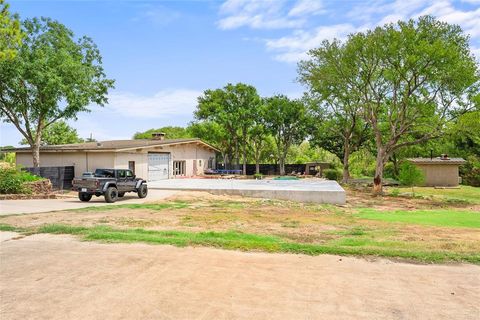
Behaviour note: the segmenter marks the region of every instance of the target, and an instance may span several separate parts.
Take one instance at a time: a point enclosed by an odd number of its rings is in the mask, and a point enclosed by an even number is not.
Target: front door
[[[151,181],[163,180],[169,178],[169,165],[170,153],[148,153],[148,180]]]

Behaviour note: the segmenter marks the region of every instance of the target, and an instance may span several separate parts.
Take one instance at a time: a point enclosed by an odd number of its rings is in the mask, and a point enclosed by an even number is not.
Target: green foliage
[[[462,184],[476,187],[480,187],[480,157],[471,156],[467,158],[467,163],[464,165],[460,167],[459,171],[462,178]]]
[[[259,173],[256,173],[253,175],[254,179],[258,180],[262,180],[263,178],[263,174]]]
[[[292,145],[287,154],[286,163],[293,164],[293,163],[302,164],[309,162],[313,162],[317,161],[324,162],[331,162],[338,163],[339,161],[338,157],[334,154],[320,147],[316,146],[312,143],[308,141],[303,141],[299,144]]]
[[[323,171],[323,175],[329,180],[333,180],[337,181],[341,179],[341,173],[336,169],[327,169]]]
[[[22,24],[22,29],[25,35],[17,54],[12,60],[0,62],[0,118],[5,121],[14,124],[32,148],[34,166],[39,166],[39,149],[44,129],[60,119],[76,119],[77,113],[89,111],[88,106],[92,104],[104,105],[107,101],[107,95],[108,89],[113,87],[114,81],[106,78],[102,65],[102,61],[99,50],[90,38],[82,37],[76,40],[72,31],[57,21],[46,18],[25,20]]]
[[[261,100],[255,87],[241,83],[234,84],[228,84],[224,87],[220,89],[210,90],[206,90],[202,96],[198,98],[198,105],[195,114],[196,121],[205,121],[209,123],[215,123],[218,128],[217,133],[221,134],[222,143],[216,145],[222,152],[225,164],[229,164],[233,162],[238,166],[240,159],[240,153],[241,151],[244,163],[246,163],[250,128],[255,124],[255,118],[257,111],[261,104]]]
[[[28,172],[20,170],[20,168],[13,166],[0,166],[0,194],[13,194],[30,193],[31,191],[25,184],[25,182],[30,182],[35,181],[43,179]]]
[[[300,143],[305,138],[307,129],[309,126],[309,120],[306,114],[306,106],[301,100],[292,100],[283,95],[278,95],[273,97],[265,99],[265,104],[268,111],[265,114],[264,119],[265,125],[268,131],[273,137],[275,141],[280,168],[280,174],[284,176],[285,172],[284,164],[289,150],[292,145],[296,143]]]
[[[83,142],[84,140],[78,136],[77,130],[71,127],[63,120],[59,120],[48,127],[46,127],[42,135],[41,142],[42,145],[52,145],[71,144]],[[28,143],[27,139],[24,139],[19,143],[26,146]]]
[[[400,168],[399,176],[398,178],[402,185],[409,186],[414,187],[412,186],[417,186],[423,183],[425,179],[423,171],[413,164],[407,161],[402,164]]]
[[[17,16],[13,15],[9,12],[9,6],[4,0],[0,0],[0,60],[9,60],[15,57],[17,51],[22,39],[22,34],[20,26],[20,22]]]
[[[352,154],[349,160],[350,172],[354,178],[373,177],[375,170],[375,158],[372,153],[365,149],[362,149],[358,151],[353,153]]]
[[[0,147],[0,162],[5,162],[9,164],[15,164],[15,153],[13,152],[5,152],[2,150],[6,149],[10,149],[14,147],[12,146],[3,146],[5,147]]]
[[[190,131],[186,128],[175,126],[165,126],[167,127],[162,127],[157,129],[153,129],[153,128],[143,132],[136,132],[133,137],[133,139],[151,139],[153,133],[158,133],[160,132],[165,133],[165,139],[170,139],[193,138],[194,137]]]
[[[440,136],[447,128],[446,124],[458,115],[473,108],[478,101],[479,79],[478,65],[469,48],[469,40],[459,26],[438,21],[431,17],[425,16],[418,19],[384,26],[351,35],[344,44],[324,41],[321,48],[310,51],[311,60],[300,64],[300,70],[308,69],[307,80],[317,86],[319,92],[327,92],[327,98],[340,98],[328,92],[330,87],[342,89],[352,103],[359,105],[375,136],[376,164],[374,191],[381,192],[381,183],[383,176],[383,166],[394,153],[407,146],[415,145]],[[334,48],[332,57],[325,57],[325,48]],[[335,115],[335,119],[343,119],[339,116]],[[321,96],[322,101],[327,99]]]

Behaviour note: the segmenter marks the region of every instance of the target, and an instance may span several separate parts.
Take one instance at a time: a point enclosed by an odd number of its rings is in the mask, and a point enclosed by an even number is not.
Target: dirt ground
[[[50,235],[42,234],[13,239],[17,235],[8,232],[0,245],[0,316],[1,320],[14,319],[479,319],[480,312],[480,267],[473,265],[422,265],[395,263],[385,260],[369,261],[362,259],[324,255],[315,257],[287,254],[248,253],[207,248],[181,248],[140,244],[105,244],[79,241],[69,236]]]
[[[411,207],[423,208],[429,206],[430,202],[416,199],[417,203],[400,198],[384,199],[369,196],[364,193],[351,193],[348,204],[343,207],[325,205],[305,204],[281,201],[216,195],[200,192],[181,192],[157,203],[173,205],[162,210],[121,208],[110,210],[107,206],[90,210],[63,211],[2,217],[0,223],[29,228],[49,224],[60,224],[80,226],[109,226],[115,228],[140,228],[150,230],[209,231],[223,231],[235,230],[247,233],[273,235],[304,243],[323,243],[344,237],[346,233],[359,228],[371,234],[377,239],[388,241],[407,241],[411,244],[429,250],[453,250],[459,252],[477,252],[480,241],[480,233],[477,229],[459,228],[449,228],[414,225],[394,225],[380,221],[354,219],[348,214],[364,203],[380,210],[397,209],[407,210]],[[338,215],[340,211],[347,214]]]

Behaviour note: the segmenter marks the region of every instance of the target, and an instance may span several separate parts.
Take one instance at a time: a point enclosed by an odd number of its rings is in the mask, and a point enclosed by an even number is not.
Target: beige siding
[[[458,186],[459,182],[459,176],[458,165],[453,165],[431,164],[415,164],[424,172],[425,178],[425,186]]]
[[[178,160],[186,160],[186,176],[191,176],[195,175],[194,169],[195,165],[197,170],[196,174],[201,175],[208,166],[208,162],[210,158],[215,159],[215,151],[193,143],[181,145],[160,147],[155,147],[144,149],[113,153],[114,152],[50,152],[41,152],[40,158],[41,166],[75,166],[75,176],[81,175],[85,171],[93,171],[98,168],[107,168],[128,169],[128,161],[135,161],[135,174],[140,177],[148,180],[148,152],[153,152],[170,153],[169,174],[173,179],[173,161]],[[26,167],[33,166],[31,153],[17,153],[17,163]]]
[[[173,161],[182,160],[186,160],[186,176],[194,176],[194,162],[196,163],[197,175],[201,175],[208,166],[208,162],[210,158],[215,159],[215,153],[213,150],[194,144],[181,145],[160,147],[154,147],[146,149],[142,149],[141,151],[117,152],[115,159],[115,168],[128,168],[128,161],[135,161],[135,172],[137,176],[147,179],[148,177],[148,158],[147,154],[156,152],[161,153],[170,153],[169,174],[170,178],[173,178]]]
[[[87,152],[41,152],[40,157],[40,163],[42,167],[67,166],[75,166],[75,175],[78,176],[87,171],[93,171],[98,168],[110,168],[114,167],[114,153],[110,152],[104,153],[94,152],[85,153]],[[32,156],[30,153],[17,153],[16,158],[16,163],[26,167],[33,167]]]

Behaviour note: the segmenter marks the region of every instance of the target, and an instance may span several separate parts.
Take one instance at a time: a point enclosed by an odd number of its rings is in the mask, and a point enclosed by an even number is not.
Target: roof
[[[435,157],[437,158],[412,158],[406,159],[409,161],[413,163],[420,164],[429,164],[456,165],[460,165],[466,163],[466,162],[467,161],[462,158],[453,158],[443,159],[439,157]]]
[[[75,144],[51,145],[41,146],[39,151],[46,152],[58,152],[77,151],[100,152],[115,152],[152,147],[185,144],[189,144],[193,143],[202,145],[213,150],[218,151],[218,149],[205,142],[198,138],[187,138],[185,139],[167,139],[163,140],[147,139],[125,140],[114,140],[94,142],[88,142]],[[4,149],[1,151],[8,152],[31,152],[31,147],[19,147],[21,148]]]

